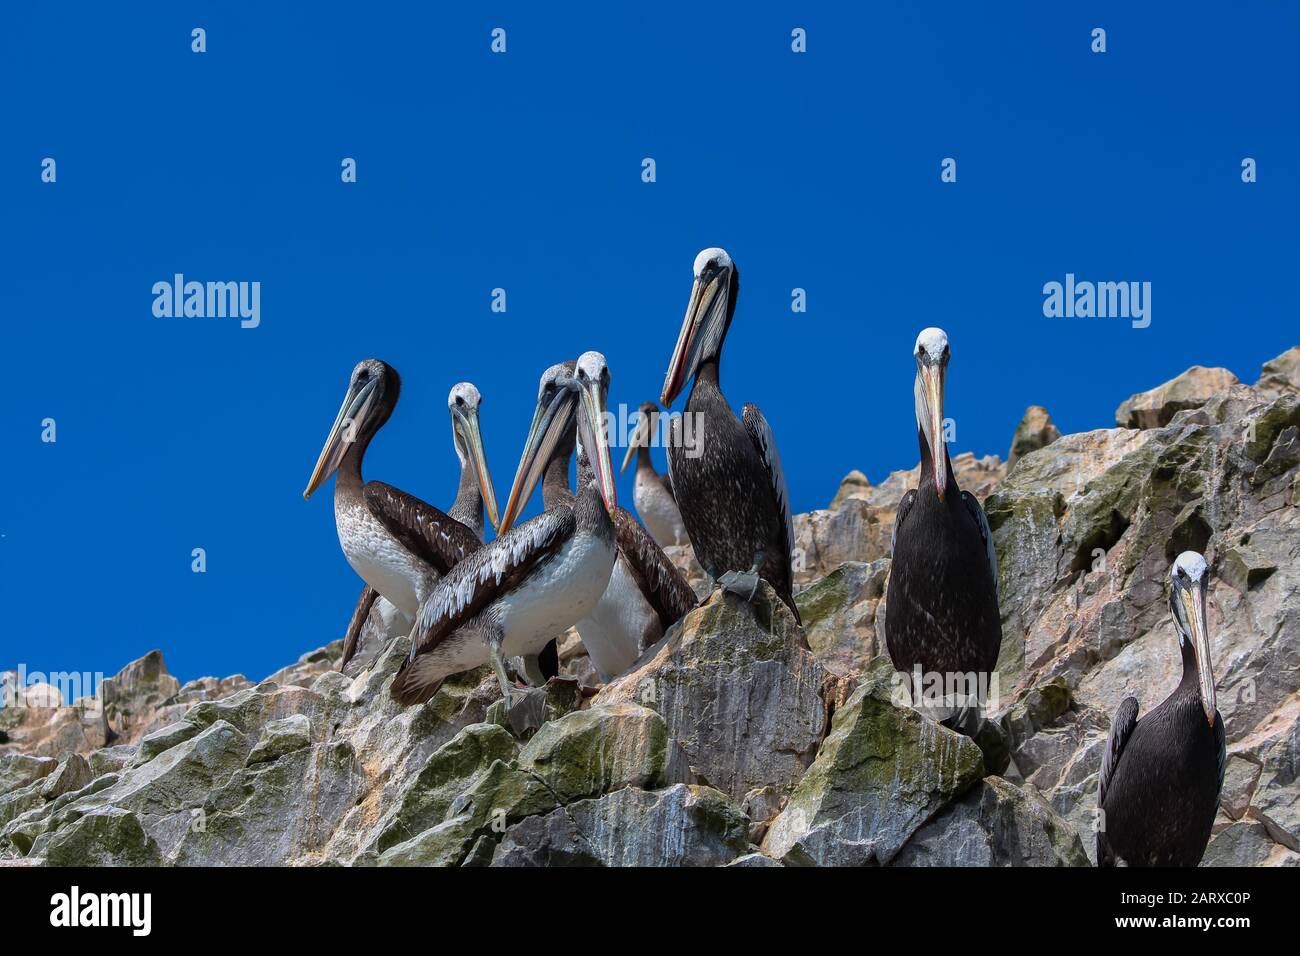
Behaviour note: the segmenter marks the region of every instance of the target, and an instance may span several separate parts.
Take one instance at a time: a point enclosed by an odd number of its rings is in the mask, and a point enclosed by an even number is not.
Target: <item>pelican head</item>
[[[734,312],[739,283],[738,271],[730,256],[722,248],[708,248],[698,254],[694,263],[694,281],[686,312],[666,376],[660,400],[665,407],[669,406],[704,362],[718,357]]]
[[[625,472],[638,448],[651,446],[653,436],[658,426],[659,406],[653,402],[643,402],[638,410],[638,423],[630,442],[619,472]]]
[[[366,359],[356,365],[352,373],[344,399],[303,494],[306,500],[326,480],[337,471],[344,458],[355,446],[363,449],[365,444],[390,416],[400,394],[400,378],[395,370],[385,362],[375,359]]]
[[[472,383],[462,382],[453,386],[448,395],[448,407],[451,418],[455,450],[462,467],[471,467],[476,475],[488,517],[494,528],[500,524],[494,490],[487,464],[481,436],[479,413],[481,398],[479,391]]]
[[[914,354],[917,369],[914,386],[916,420],[930,458],[934,482],[939,500],[943,502],[946,489],[947,465],[947,453],[944,435],[944,393],[946,373],[950,352],[947,335],[942,329],[931,327],[921,331],[916,340]]]
[[[1208,587],[1208,567],[1203,555],[1187,550],[1177,557],[1171,570],[1170,605],[1181,648],[1185,652],[1190,648],[1196,670],[1201,704],[1208,722],[1213,727],[1216,717],[1216,694],[1210,654],[1210,642],[1206,620],[1206,594]]]
[[[588,449],[597,487],[607,510],[612,513],[617,505],[616,488],[609,448],[607,404],[610,375],[604,354],[594,351],[588,351],[578,358],[575,377],[580,399],[580,412],[578,416],[579,438],[584,448]]]
[[[549,463],[557,452],[568,454],[572,449],[573,424],[577,409],[577,397],[573,388],[576,360],[554,364],[544,371],[539,382],[537,402],[523,451],[497,532],[501,535],[511,528]]]

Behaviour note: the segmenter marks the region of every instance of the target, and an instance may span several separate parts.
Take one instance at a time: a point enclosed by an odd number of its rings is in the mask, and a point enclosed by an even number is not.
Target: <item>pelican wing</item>
[[[1218,773],[1218,779],[1219,791],[1221,792],[1225,776],[1227,759],[1226,744],[1226,735],[1222,717],[1216,710],[1214,728],[1217,747]]]
[[[565,504],[551,509],[511,529],[488,545],[482,546],[453,568],[440,580],[421,606],[412,635],[411,659],[434,648],[447,636],[466,623],[499,597],[518,587],[534,567],[557,551],[571,536],[576,526],[576,518],[572,506]]]
[[[985,512],[976,498],[964,490],[961,494],[961,500],[971,514],[977,525],[986,548],[986,552],[995,589],[995,597],[999,597],[999,575],[998,562],[992,533]]]
[[[1130,696],[1122,701],[1112,720],[1099,777],[1098,808],[1103,808],[1106,794],[1124,749],[1138,722],[1139,703],[1135,697]],[[1099,821],[1097,833],[1097,865],[1114,865],[1105,836],[1105,818]]]
[[[364,486],[365,505],[400,543],[441,575],[445,574],[468,555],[483,545],[473,530],[440,510],[383,482],[371,481]]]
[[[652,606],[665,630],[698,604],[695,594],[685,578],[637,519],[621,507],[615,509],[612,517],[618,549],[632,573],[638,587]]]
[[[896,549],[897,535],[917,497],[917,490],[910,490],[904,495],[896,509],[896,518],[891,537],[891,557]]]
[[[794,543],[793,525],[788,492],[780,457],[773,434],[767,421],[757,406],[752,404],[745,404],[742,411],[744,425],[767,470],[770,484],[783,522],[785,535],[784,546],[784,558],[787,565],[791,562]]]
[[[359,597],[345,636],[343,652],[339,667],[341,672],[355,654],[361,632],[368,617],[370,610],[378,596],[378,592],[367,584],[363,588]]]

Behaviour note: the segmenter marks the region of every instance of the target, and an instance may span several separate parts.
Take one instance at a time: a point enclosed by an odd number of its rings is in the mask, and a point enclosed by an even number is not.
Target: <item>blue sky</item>
[[[852,467],[877,480],[916,461],[910,346],[922,326],[943,325],[954,344],[947,402],[960,450],[1003,454],[1027,404],[1045,404],[1064,432],[1111,425],[1118,402],[1195,364],[1224,365],[1253,382],[1261,363],[1296,343],[1300,141],[1296,121],[1298,8],[1274,2],[1181,5],[1176,19],[1128,4],[870,3],[848,12],[796,4],[595,5],[560,14],[528,2],[460,13],[444,5],[175,3],[8,7],[0,36],[0,77],[7,92],[0,164],[0,248],[9,386],[1,423],[6,453],[0,523],[5,608],[0,667],[108,672],[158,646],[181,679],[242,672],[256,679],[343,633],[358,587],[334,534],[329,488],[305,504],[300,495],[356,361],[380,356],[403,374],[402,403],[366,458],[367,472],[445,508],[457,477],[445,400],[450,385],[468,378],[482,390],[485,446],[504,502],[544,366],[593,348],[609,357],[614,405],[657,397],[688,295],[695,252],[725,246],[741,267],[742,292],[723,361],[723,387],[734,405],[756,401],[774,426],[797,511],[823,506]],[[236,321],[153,317],[151,286],[180,272],[192,279],[261,282],[261,326],[242,330]],[[1070,272],[1082,279],[1152,282],[1152,322],[1044,318],[1042,286]],[[358,182],[340,182],[341,158],[357,159]],[[1241,183],[1242,158],[1258,160],[1258,183]],[[506,28],[507,53],[489,52],[492,28]],[[207,29],[207,53],[191,53],[191,28]],[[1091,29],[1107,29],[1107,53],[1090,52]],[[792,28],[807,29],[807,54],[790,51]],[[939,181],[944,157],[957,159],[957,183]],[[42,158],[57,160],[57,183],[41,183]],[[791,313],[792,288],[807,289],[807,312]],[[507,313],[489,311],[495,287],[507,289]],[[207,573],[190,572],[194,547],[206,549]],[[42,419],[55,418],[58,442],[41,442]],[[642,158],[656,159],[657,182],[641,182]]]

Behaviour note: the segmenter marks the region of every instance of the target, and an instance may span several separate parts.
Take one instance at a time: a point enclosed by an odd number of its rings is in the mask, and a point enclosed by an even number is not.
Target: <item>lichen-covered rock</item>
[[[132,811],[111,807],[95,808],[56,833],[48,842],[45,849],[45,861],[52,866],[157,866],[164,862],[156,842],[147,834],[137,816]]]
[[[718,866],[729,862],[748,851],[748,818],[721,793],[708,787],[679,784],[653,793],[629,787],[596,799],[578,801],[544,816],[533,816],[507,829],[491,858],[492,866]]]
[[[915,834],[893,861],[897,866],[1087,866],[1090,862],[1077,832],[1031,789],[1022,789],[998,777],[988,776],[965,796],[948,807]]]
[[[28,755],[24,753],[0,754],[0,794],[8,793],[25,787],[53,773],[59,765],[59,761],[49,757]]]
[[[1193,366],[1177,377],[1151,390],[1133,395],[1119,406],[1116,412],[1116,424],[1123,428],[1158,428],[1168,424],[1177,412],[1202,406],[1215,395],[1238,383],[1238,378],[1228,369]]]
[[[630,703],[600,704],[546,723],[520,753],[519,767],[538,776],[564,803],[628,787],[652,789],[688,780],[689,772],[677,742],[671,740],[663,718],[653,710]]]
[[[828,707],[823,696],[827,673],[806,648],[791,613],[765,581],[751,603],[721,590],[679,622],[635,669],[611,682],[594,699],[594,704],[635,703],[659,712],[670,736],[679,743],[696,777],[739,801],[752,789],[770,784],[787,793],[810,765],[825,732]]]
[[[765,836],[763,851],[787,864],[854,865],[889,863],[920,828],[984,776],[983,756],[976,743],[891,700],[892,670],[884,660],[835,715],[833,725],[814,762]]]
[[[129,664],[115,675],[102,681],[98,693],[103,702],[104,714],[118,742],[134,743],[150,729],[156,710],[168,699],[177,694],[180,688],[179,681],[168,672],[161,650],[154,650]]]
[[[848,561],[796,596],[807,642],[814,655],[825,668],[840,677],[859,677],[864,674],[871,660],[884,651],[883,630],[877,627],[883,624],[883,605],[890,565],[889,559],[881,558],[869,564]]]

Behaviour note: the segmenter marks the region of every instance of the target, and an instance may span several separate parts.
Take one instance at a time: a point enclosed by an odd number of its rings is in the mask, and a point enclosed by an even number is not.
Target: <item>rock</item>
[[[165,701],[178,693],[180,688],[179,681],[168,672],[161,650],[153,650],[143,657],[129,664],[115,675],[102,681],[99,691],[107,721],[119,743],[133,743],[149,731],[156,711]]]
[[[1300,347],[1293,347],[1263,365],[1261,376],[1254,388],[1265,396],[1271,398],[1284,394],[1300,394]]]
[[[504,699],[496,701],[488,710],[487,720],[507,728],[517,737],[522,738],[532,734],[545,723],[558,718],[577,709],[582,703],[581,683],[574,677],[557,676],[549,680],[541,687],[531,687],[521,691],[521,699],[507,712]]]
[[[752,603],[720,590],[675,625],[658,645],[644,656],[638,667],[613,681],[594,698],[594,704],[636,703],[658,712],[698,778],[739,801],[753,788],[772,784],[784,793],[793,788],[813,759],[826,728],[828,703],[824,697],[827,673],[805,647],[792,615],[765,581]]]
[[[1254,791],[1261,772],[1261,766],[1256,762],[1237,755],[1230,755],[1228,761],[1220,797],[1220,808],[1233,820],[1240,820],[1249,808]]]
[[[1177,412],[1202,406],[1215,395],[1238,383],[1237,377],[1227,369],[1193,366],[1177,377],[1151,390],[1133,395],[1119,406],[1116,412],[1116,424],[1123,428],[1149,429],[1162,427],[1170,423]]]
[[[132,760],[136,752],[136,748],[126,745],[117,745],[94,750],[88,755],[88,762],[94,776],[98,777],[108,773],[115,773],[125,768]]]
[[[843,478],[829,506],[829,510],[838,510],[846,501],[854,499],[869,500],[872,488],[871,484],[864,474],[857,470],[853,470]]]
[[[156,843],[145,831],[140,821],[133,812],[113,807],[103,807],[91,811],[57,833],[47,844],[45,859],[50,866],[158,866],[164,861]]]
[[[386,816],[370,849],[380,853],[414,838],[444,821],[452,805],[460,795],[470,789],[473,781],[485,774],[491,767],[513,761],[517,754],[517,745],[511,734],[496,724],[470,724],[432,755],[422,769],[408,781],[391,811]]]
[[[891,701],[892,668],[885,659],[835,714],[833,725],[814,762],[767,833],[763,846],[764,853],[788,864],[841,865],[888,864],[917,831],[984,776],[982,753],[974,742],[939,725],[911,709],[896,707]]]
[[[1279,739],[1266,751],[1252,803],[1252,812],[1267,829],[1273,840],[1284,845],[1293,851],[1300,851],[1300,778],[1300,720],[1292,722],[1289,733]]]
[[[1031,789],[1022,789],[998,777],[988,776],[968,793],[915,833],[895,859],[895,866],[1089,866],[1089,860],[1078,833]]]
[[[780,868],[782,864],[761,853],[749,853],[740,857],[725,865],[728,867],[775,867]]]
[[[1035,405],[1028,407],[1014,433],[1007,459],[1006,469],[1009,473],[1021,457],[1046,446],[1060,438],[1060,433],[1045,408]]]
[[[1200,865],[1205,867],[1228,866],[1300,866],[1300,854],[1277,844],[1270,838],[1268,829],[1258,822],[1249,820],[1235,821],[1211,838]]]
[[[41,796],[47,800],[52,800],[65,794],[80,789],[90,782],[94,775],[86,758],[76,753],[70,753],[64,757],[54,772],[44,778],[41,789]]]
[[[596,799],[579,801],[544,816],[532,817],[508,829],[492,855],[492,866],[718,866],[734,860],[748,850],[748,819],[722,793],[707,787],[679,784],[654,793],[628,787]]]
[[[520,753],[519,767],[537,776],[563,803],[628,787],[655,789],[672,783],[687,782],[689,775],[685,759],[675,741],[671,741],[663,718],[653,710],[629,703],[600,704],[546,723]]]
[[[146,763],[159,754],[195,736],[203,730],[203,726],[188,720],[182,720],[154,731],[141,739],[131,764],[136,765]]]
[[[881,558],[870,564],[847,562],[795,596],[808,644],[817,660],[830,672],[841,677],[860,677],[873,658],[884,651],[883,633],[877,631],[877,617],[882,611],[890,564],[889,558]]]
[[[50,757],[33,756],[21,753],[0,754],[0,794],[8,793],[27,786],[53,773],[59,765],[58,761]]]
[[[311,726],[309,718],[303,714],[293,714],[287,717],[269,721],[263,729],[262,734],[249,754],[246,763],[250,766],[254,764],[275,760],[284,755],[309,746],[311,742]]]

